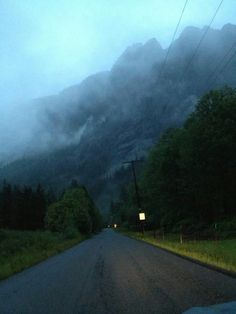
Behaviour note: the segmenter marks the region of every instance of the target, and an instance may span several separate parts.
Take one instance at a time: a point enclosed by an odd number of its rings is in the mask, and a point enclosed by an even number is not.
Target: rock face
[[[154,38],[143,44],[136,44],[127,48],[117,61],[109,72],[104,72],[93,75],[84,80],[80,85],[71,87],[63,91],[59,95],[35,100],[33,105],[37,108],[39,119],[38,128],[32,139],[32,146],[36,135],[38,151],[35,147],[34,156],[26,157],[4,167],[0,171],[1,178],[7,178],[13,182],[34,184],[39,181],[43,184],[61,189],[74,178],[85,184],[101,206],[106,206],[112,197],[116,197],[116,184],[128,179],[124,173],[121,177],[118,170],[122,167],[123,160],[144,156],[158,139],[160,135],[166,128],[180,126],[192,111],[199,97],[207,90],[227,84],[236,87],[236,58],[232,58],[231,62],[226,65],[227,61],[232,57],[236,47],[227,55],[236,39],[236,26],[228,24],[220,30],[210,29],[200,48],[187,69],[189,63],[201,37],[205,30],[192,27],[187,27],[173,44],[166,66],[162,68],[166,52]]]

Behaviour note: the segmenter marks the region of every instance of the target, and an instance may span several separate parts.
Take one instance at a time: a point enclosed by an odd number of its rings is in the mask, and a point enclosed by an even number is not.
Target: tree
[[[46,209],[46,194],[42,186],[39,184],[35,190],[28,186],[21,187],[16,185],[13,187],[5,181],[3,183],[2,189],[0,192],[0,227],[3,228],[29,230],[42,229],[44,226],[44,220]]]
[[[236,90],[228,87],[219,90],[210,92],[201,98],[194,111],[187,120],[182,128],[167,130],[162,136],[149,155],[139,184],[143,195],[144,206],[151,220],[152,226],[158,227],[163,226],[170,229],[176,229],[190,226],[194,227],[208,225],[235,217],[236,189]],[[127,217],[134,203],[131,196],[121,205],[126,211]]]
[[[44,219],[46,212],[46,204],[47,206],[46,194],[43,188],[39,183],[33,196],[33,200],[32,204],[33,208],[32,207],[33,215],[33,228],[36,229],[40,229],[44,228]]]
[[[195,111],[187,121],[185,127],[187,136],[185,153],[186,151],[187,155],[183,156],[188,163],[186,169],[190,179],[194,179],[195,185],[196,204],[203,220],[210,222],[220,220],[234,215],[235,194],[236,182],[236,169],[235,165],[236,155],[236,90],[226,87],[224,89],[211,92],[202,97],[197,106]]]
[[[0,210],[0,214],[1,228],[11,228],[11,227],[13,223],[13,198],[12,189],[11,185],[4,180],[1,195]]]
[[[74,228],[83,233],[88,233],[98,231],[101,227],[101,217],[98,211],[89,196],[86,189],[82,186],[75,188],[71,188],[67,190],[59,201],[49,206],[46,216],[46,227],[53,231],[65,232],[69,228]]]

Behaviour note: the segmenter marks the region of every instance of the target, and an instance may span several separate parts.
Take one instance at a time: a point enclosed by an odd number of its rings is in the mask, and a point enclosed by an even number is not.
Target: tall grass
[[[123,229],[122,232],[136,239],[141,240],[146,242],[182,255],[188,257],[192,258],[201,262],[218,267],[222,269],[236,273],[236,239],[212,240],[198,240],[192,241],[183,239],[183,243],[180,243],[180,239],[178,235],[166,235],[164,241],[161,237],[157,239],[153,237],[152,233],[148,232],[144,235],[138,232],[129,231]]]
[[[86,238],[78,233],[72,236],[66,237],[62,234],[45,231],[20,231],[4,230],[0,230],[0,280],[9,277],[9,276],[37,263],[70,247],[80,242]]]

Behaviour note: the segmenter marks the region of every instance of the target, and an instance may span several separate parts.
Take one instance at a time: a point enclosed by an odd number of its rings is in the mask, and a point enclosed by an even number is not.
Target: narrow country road
[[[110,313],[158,313],[169,314],[180,313],[194,306],[202,306],[236,300],[236,279],[227,276],[193,263],[147,244],[131,239],[111,230],[104,230],[103,232],[63,253],[37,265],[0,283],[0,313],[31,313],[54,314],[67,313],[93,313],[97,314]]]

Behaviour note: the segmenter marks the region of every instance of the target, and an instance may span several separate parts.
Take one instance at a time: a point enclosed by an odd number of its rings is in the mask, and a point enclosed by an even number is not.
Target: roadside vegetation
[[[9,183],[4,182],[2,188],[0,199],[0,264],[0,279],[4,279],[11,275],[52,256],[79,243],[100,230],[102,226],[102,220],[98,210],[89,196],[85,188],[73,182],[72,186],[65,191],[62,196],[57,199],[53,197],[53,201],[46,197],[46,194],[41,186],[34,190],[28,187],[21,188],[19,187],[12,188]]]
[[[164,240],[161,234],[159,237],[154,235],[153,231],[147,231],[144,235],[140,232],[131,231],[127,229],[121,229],[120,231],[125,234],[133,238],[144,241],[151,244],[168,250],[186,257],[188,257],[206,264],[215,266],[221,269],[236,273],[236,239],[206,240],[190,240],[184,238],[180,240],[180,235],[176,234],[171,234],[165,235]]]
[[[69,236],[69,239],[65,234],[59,233],[55,233],[47,231],[22,231],[4,230],[0,230],[0,279],[6,278],[13,274],[33,265],[69,248],[87,238],[86,236],[79,233]]]
[[[199,258],[222,267],[235,269],[235,250],[232,245],[236,238],[236,115],[236,90],[228,87],[209,92],[200,99],[195,110],[189,117],[181,128],[170,129],[165,132],[149,154],[141,169],[137,169],[139,190],[141,202],[141,210],[146,213],[145,229],[150,230],[158,230],[166,233],[181,234],[190,239],[195,239],[195,242],[187,242],[180,245],[176,241],[159,242],[164,246],[195,258]],[[126,227],[132,231],[137,230],[139,209],[136,202],[137,198],[133,183],[122,187],[119,199],[112,202],[110,212],[110,224],[114,223]],[[223,241],[211,242],[216,236],[220,236]]]

